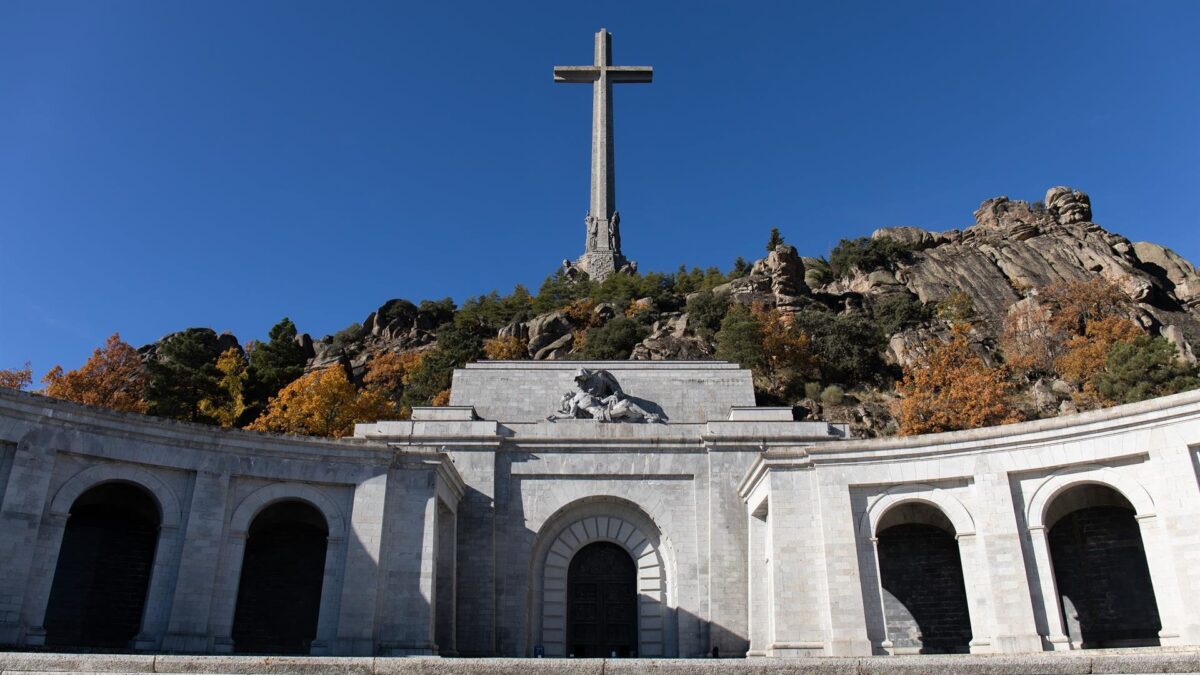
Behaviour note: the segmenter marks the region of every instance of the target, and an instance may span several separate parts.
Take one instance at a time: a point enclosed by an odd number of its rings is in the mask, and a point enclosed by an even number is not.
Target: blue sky
[[[613,32],[615,64],[654,66],[654,84],[618,86],[615,96],[618,197],[625,252],[647,270],[672,270],[682,264],[728,268],[735,256],[758,257],[772,225],[806,255],[824,254],[839,240],[892,224],[941,229],[967,226],[980,202],[996,194],[1036,201],[1053,185],[1070,184],[1091,194],[1097,222],[1136,241],[1155,240],[1200,263],[1200,39],[1200,2],[453,3],[175,2],[72,2],[0,1],[0,243],[5,273],[0,285],[0,368],[32,361],[37,377],[57,362],[75,368],[114,330],[137,346],[189,325],[260,339],[282,315],[317,337],[361,320],[387,298],[458,298],[524,283],[532,289],[564,259],[582,251],[589,167],[590,89],[552,83],[551,66],[590,63],[593,33],[603,25]]]

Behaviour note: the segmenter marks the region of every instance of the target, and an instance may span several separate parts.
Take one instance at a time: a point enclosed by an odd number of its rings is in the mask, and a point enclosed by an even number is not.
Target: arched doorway
[[[144,489],[128,483],[112,482],[94,487],[81,494],[72,505],[63,536],[45,616],[46,639],[47,645],[98,648],[127,648],[140,629],[162,517],[157,502]]]
[[[567,638],[570,654],[578,658],[615,657],[636,656],[638,640],[636,570],[633,560],[623,547],[609,542],[596,542],[583,547],[572,558],[568,573],[568,629]]]
[[[1084,484],[1069,488],[1054,498],[1047,507],[1045,521],[1049,527],[1047,537],[1059,598],[1059,604],[1071,642],[1083,648],[1157,645],[1161,623],[1135,510],[1128,500],[1113,488],[1097,484]]]
[[[328,538],[328,526],[321,512],[307,502],[285,501],[270,505],[257,515],[249,528],[242,567],[232,633],[235,651],[241,653],[308,654],[316,636]]]
[[[959,549],[954,526],[942,512],[928,503],[911,502],[899,505],[886,512],[878,524],[877,545],[887,638],[891,642],[893,653],[918,653],[927,654],[968,652],[972,636],[968,603]]]

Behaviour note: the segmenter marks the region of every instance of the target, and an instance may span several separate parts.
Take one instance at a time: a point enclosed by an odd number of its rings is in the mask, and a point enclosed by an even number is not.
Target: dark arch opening
[[[45,616],[46,642],[50,646],[113,649],[128,648],[140,629],[156,548],[161,518],[157,502],[144,489],[128,483],[113,482],[99,485],[84,492],[72,505],[63,536]]]
[[[597,542],[582,547],[571,560],[568,570],[568,600],[567,637],[568,653],[578,658],[597,657],[629,657],[637,655],[637,606],[636,569],[633,559],[623,547],[609,542]]]
[[[911,503],[898,506],[889,511],[879,523],[877,543],[887,636],[892,643],[893,653],[915,653],[928,654],[968,652],[971,638],[970,618],[959,550],[953,526],[941,511],[927,504]]]
[[[308,654],[317,631],[329,528],[322,514],[312,505],[297,500],[274,503],[258,514],[251,524],[245,548],[232,633],[235,649],[238,653],[280,654]]]
[[[1054,499],[1047,509],[1048,539],[1060,604],[1068,634],[1073,642],[1084,648],[1158,645],[1161,624],[1140,531],[1132,505],[1117,490],[1097,484],[1085,484],[1068,489]]]

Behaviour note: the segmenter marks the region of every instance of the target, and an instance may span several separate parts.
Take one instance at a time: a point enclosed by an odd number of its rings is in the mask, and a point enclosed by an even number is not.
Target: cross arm
[[[651,83],[653,71],[652,67],[646,66],[610,66],[605,69],[609,80],[615,83]]]
[[[594,66],[556,66],[553,70],[555,82],[593,82],[599,79],[600,69]]]

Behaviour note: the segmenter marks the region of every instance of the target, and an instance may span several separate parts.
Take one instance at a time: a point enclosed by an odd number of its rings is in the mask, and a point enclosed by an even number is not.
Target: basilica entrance
[[[637,606],[636,571],[633,560],[623,547],[608,542],[596,542],[583,547],[571,560],[568,575],[568,624],[567,641],[569,654],[579,658],[622,657],[637,656]]]

